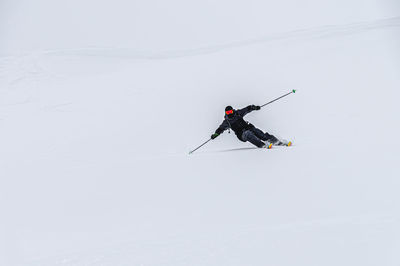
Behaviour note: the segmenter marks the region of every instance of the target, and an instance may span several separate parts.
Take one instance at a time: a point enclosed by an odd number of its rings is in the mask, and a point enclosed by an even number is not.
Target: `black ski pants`
[[[260,148],[264,146],[266,144],[262,141],[267,141],[271,143],[275,143],[279,140],[276,137],[266,132],[264,133],[259,129],[255,127],[245,130],[242,134],[242,140],[246,142],[247,141],[251,142],[251,143]]]

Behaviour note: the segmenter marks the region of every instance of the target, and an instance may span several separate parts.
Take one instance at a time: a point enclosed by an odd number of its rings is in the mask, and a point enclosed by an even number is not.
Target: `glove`
[[[215,133],[211,135],[211,139],[214,139],[220,135],[217,133]]]
[[[262,108],[259,106],[253,105],[251,106],[252,110],[259,110]]]

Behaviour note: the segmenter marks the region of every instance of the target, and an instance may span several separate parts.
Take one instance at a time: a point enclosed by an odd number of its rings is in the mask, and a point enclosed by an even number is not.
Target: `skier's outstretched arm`
[[[237,110],[237,112],[240,116],[244,116],[251,112],[255,110],[260,110],[260,106],[252,105],[250,105],[242,109]]]
[[[221,124],[211,136],[211,139],[214,139],[224,132],[224,131],[230,127],[228,122],[225,119]]]

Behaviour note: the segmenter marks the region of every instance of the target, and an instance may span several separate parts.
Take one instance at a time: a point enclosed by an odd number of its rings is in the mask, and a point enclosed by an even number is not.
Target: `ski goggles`
[[[226,115],[228,115],[233,114],[233,110],[229,110],[225,111]]]

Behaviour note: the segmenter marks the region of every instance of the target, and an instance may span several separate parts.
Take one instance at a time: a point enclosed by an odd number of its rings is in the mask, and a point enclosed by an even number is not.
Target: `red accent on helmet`
[[[228,110],[224,112],[227,114],[225,115],[233,114],[233,110]]]

